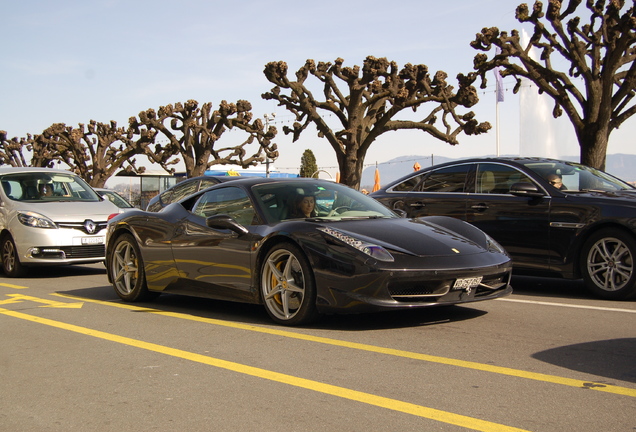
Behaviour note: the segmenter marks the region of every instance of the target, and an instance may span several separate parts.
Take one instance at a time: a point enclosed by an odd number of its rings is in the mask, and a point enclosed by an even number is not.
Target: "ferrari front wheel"
[[[110,255],[108,261],[110,275],[115,291],[120,298],[126,301],[140,301],[147,300],[157,295],[148,291],[146,284],[143,262],[138,246],[133,236],[129,234],[123,234],[116,239],[114,244],[110,251]]]
[[[317,319],[319,315],[316,308],[316,291],[313,273],[306,258],[301,250],[296,246],[290,243],[284,243],[274,247],[267,253],[261,268],[261,296],[267,312],[275,322],[286,325],[298,325],[307,324]]]

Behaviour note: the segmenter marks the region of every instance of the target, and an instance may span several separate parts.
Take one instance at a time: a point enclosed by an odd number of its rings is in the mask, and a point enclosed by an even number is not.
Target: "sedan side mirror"
[[[240,235],[247,234],[249,231],[235,220],[229,216],[221,214],[223,215],[217,215],[211,216],[206,219],[206,224],[209,228],[216,229],[228,229]]]
[[[524,197],[530,197],[534,198],[546,196],[541,190],[540,192],[539,188],[534,184],[525,182],[520,182],[518,183],[514,183],[510,188],[510,194],[517,196]]]

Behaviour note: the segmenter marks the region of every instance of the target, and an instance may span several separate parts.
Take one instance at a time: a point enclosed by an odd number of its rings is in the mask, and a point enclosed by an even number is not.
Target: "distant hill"
[[[417,163],[423,168],[451,161],[455,159],[431,155],[426,156],[411,155],[407,156],[403,156],[378,164],[378,168],[380,172],[381,184],[383,185],[400,178],[412,172],[414,164]],[[612,155],[607,155],[606,168],[607,172],[623,180],[630,182],[636,182],[636,155],[626,154],[614,154]],[[375,170],[375,166],[370,166],[363,170],[362,179],[361,183],[362,187],[370,191],[373,187]],[[560,159],[572,161],[579,161],[579,156],[565,156]],[[494,157],[492,154],[485,157]]]

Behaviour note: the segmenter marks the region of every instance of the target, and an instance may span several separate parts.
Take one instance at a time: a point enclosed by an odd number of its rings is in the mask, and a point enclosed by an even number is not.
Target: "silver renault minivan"
[[[41,265],[58,265],[92,263],[105,260],[105,236],[107,221],[110,215],[121,212],[110,200],[101,197],[83,180],[75,174],[68,171],[44,168],[30,168],[0,167],[0,258],[5,275],[9,277],[18,277],[26,274],[29,267]]]

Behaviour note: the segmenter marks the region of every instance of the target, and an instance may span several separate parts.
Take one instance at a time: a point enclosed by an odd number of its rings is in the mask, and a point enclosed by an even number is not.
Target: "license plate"
[[[89,245],[104,244],[104,238],[105,237],[102,236],[98,237],[85,237],[81,238],[81,243],[84,245]]]
[[[481,275],[480,277],[464,278],[457,279],[454,284],[453,287],[454,290],[467,289],[477,287],[480,283],[483,278]]]

